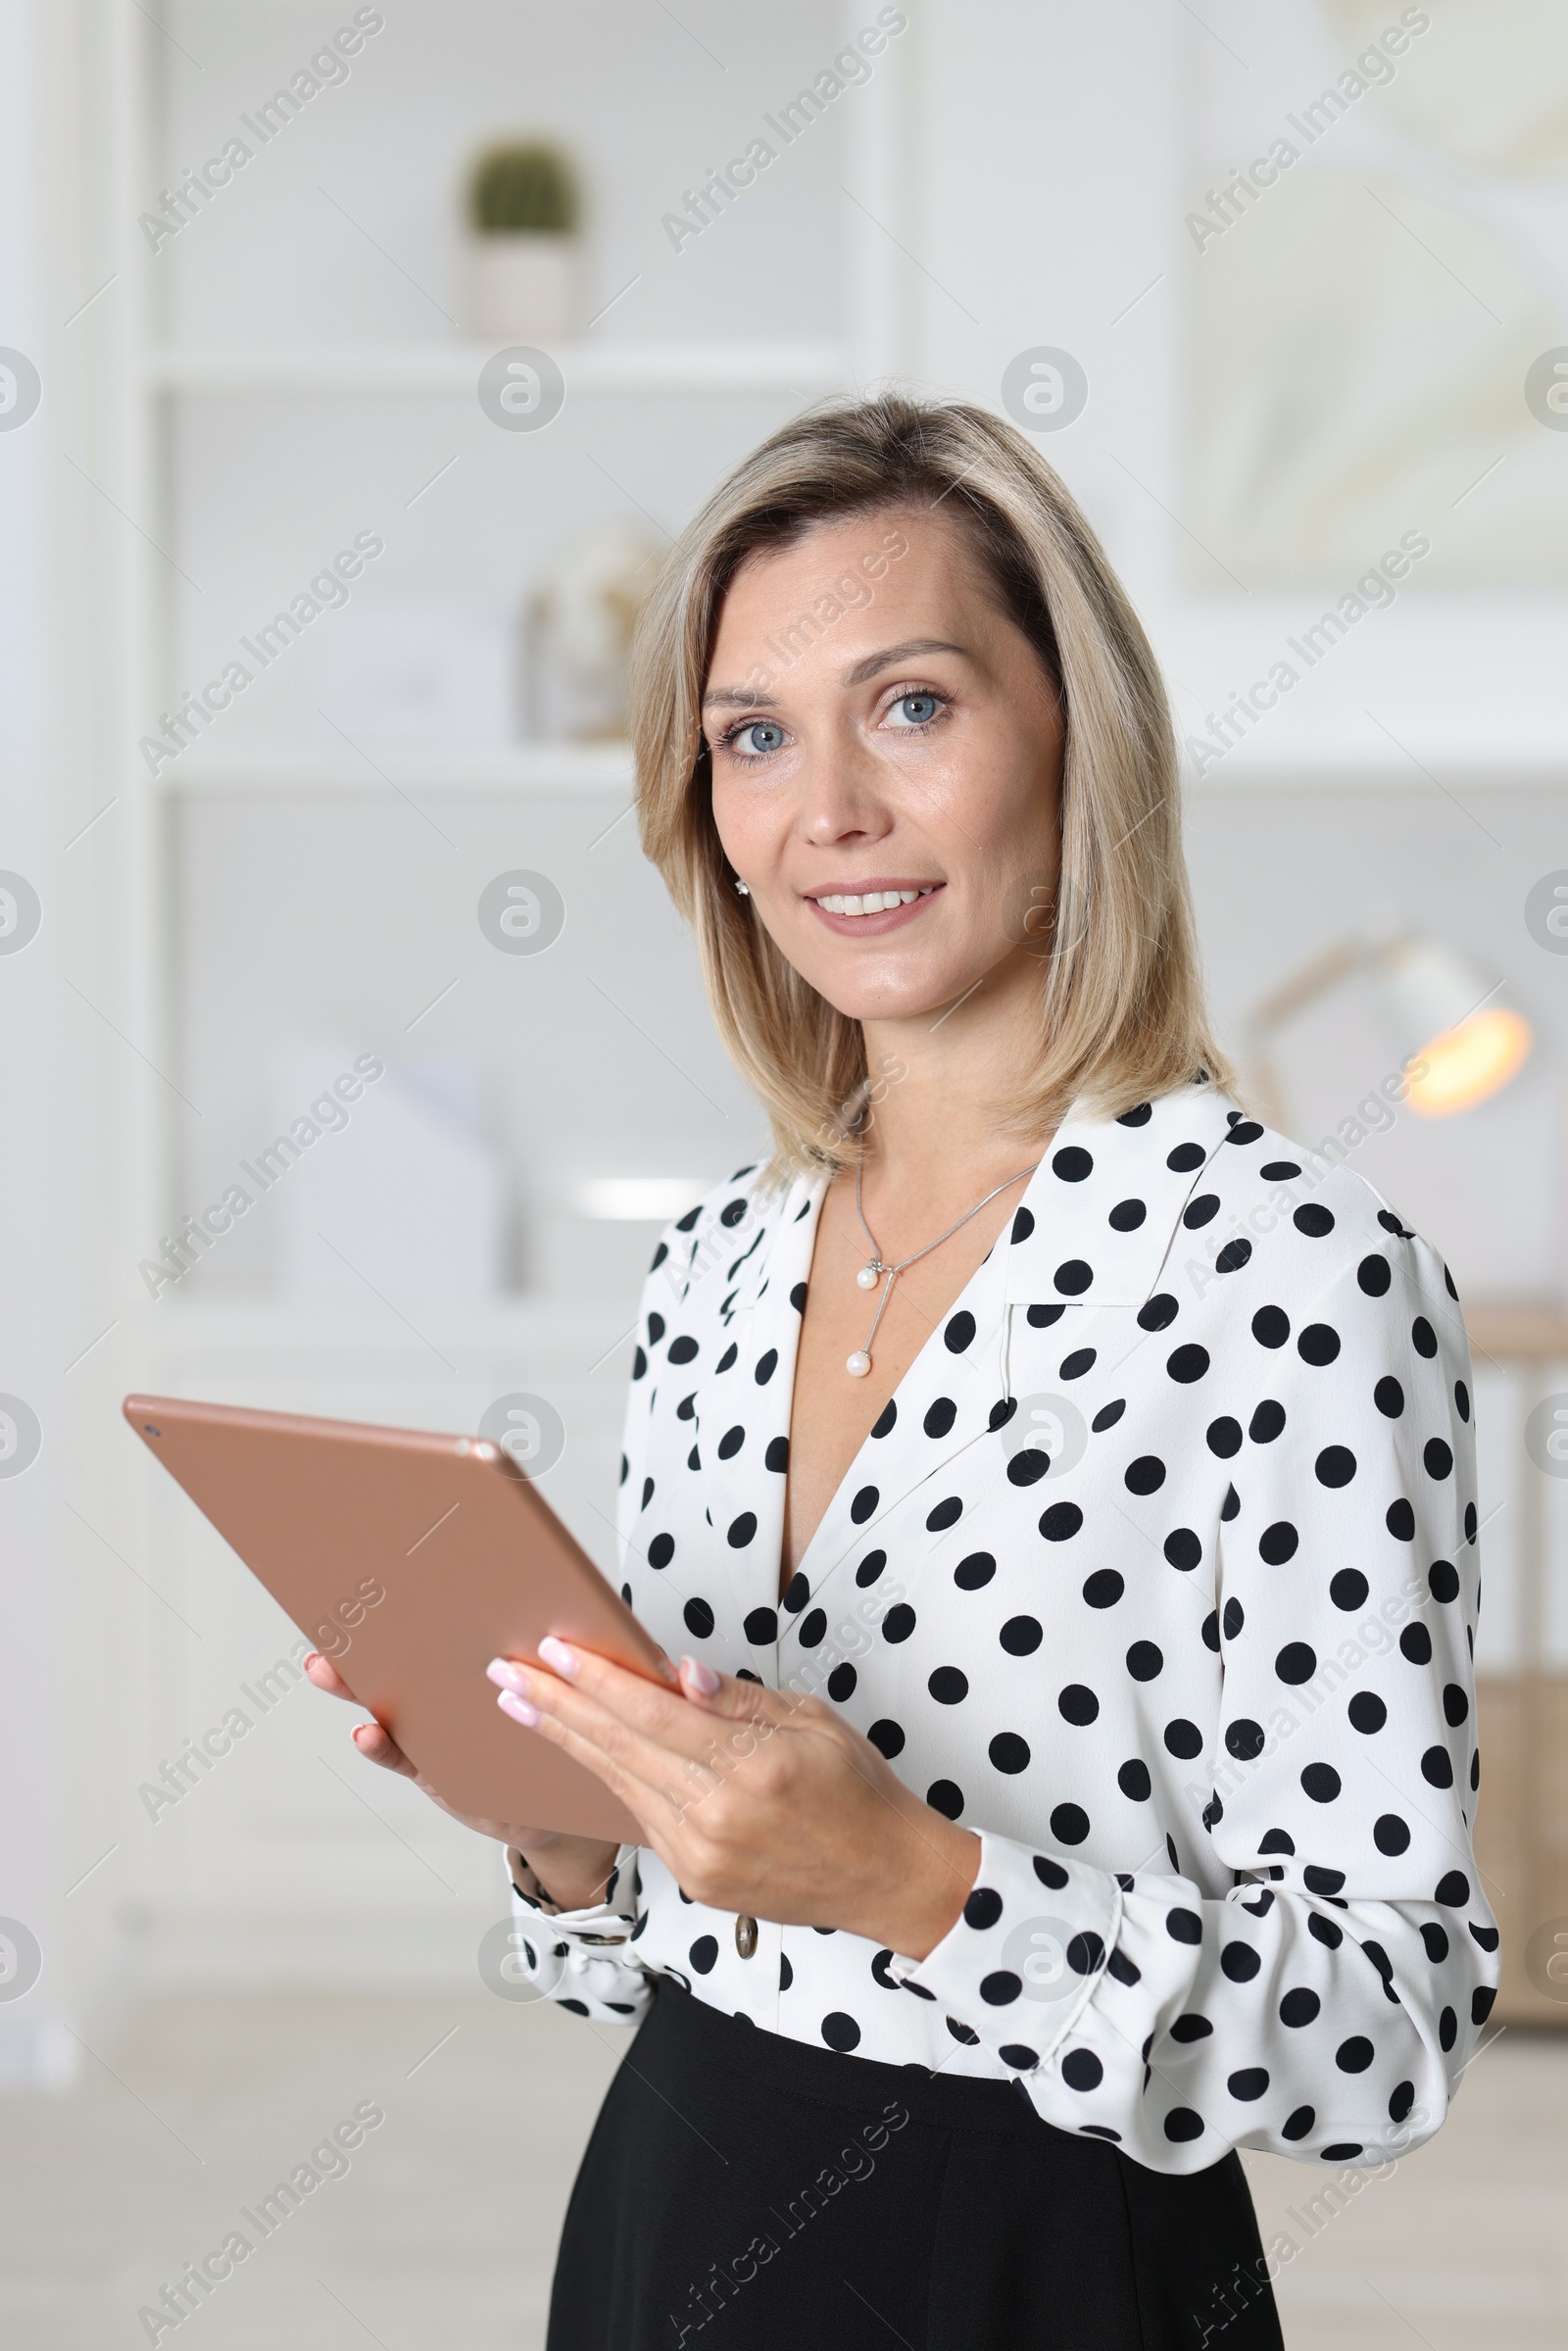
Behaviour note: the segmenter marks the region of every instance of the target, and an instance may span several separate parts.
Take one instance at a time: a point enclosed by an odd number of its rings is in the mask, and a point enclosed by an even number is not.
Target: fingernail
[[[544,1638],[539,1643],[538,1652],[540,1659],[554,1671],[568,1679],[575,1675],[579,1666],[579,1659],[576,1652],[553,1635]]]
[[[516,1692],[524,1690],[526,1687],[524,1679],[518,1668],[509,1660],[496,1657],[486,1668],[487,1677],[501,1688]]]
[[[710,1696],[718,1691],[720,1685],[720,1677],[713,1669],[704,1662],[688,1655],[682,1661],[684,1671],[695,1689],[703,1695]]]
[[[499,1692],[497,1702],[499,1707],[513,1719],[525,1727],[535,1727],[540,1719],[538,1710],[524,1698],[512,1690],[504,1689]]]

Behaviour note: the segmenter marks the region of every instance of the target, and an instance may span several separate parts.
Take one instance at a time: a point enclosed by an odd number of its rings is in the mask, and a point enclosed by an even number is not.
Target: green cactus
[[[509,144],[490,149],[476,163],[469,189],[470,215],[474,228],[481,233],[539,231],[567,234],[576,228],[578,214],[577,190],[569,165],[562,152],[543,144]]]

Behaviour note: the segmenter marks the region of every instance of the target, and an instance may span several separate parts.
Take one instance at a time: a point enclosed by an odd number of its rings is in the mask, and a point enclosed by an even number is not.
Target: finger
[[[416,1768],[378,1722],[357,1725],[351,1735],[358,1751],[371,1762],[410,1778],[416,1778]]]
[[[594,1653],[551,1637],[540,1644],[540,1656],[551,1672],[498,1659],[487,1669],[490,1678],[535,1712],[548,1713],[599,1746],[636,1776],[655,1785],[685,1761],[701,1763],[715,1746],[713,1729],[682,1698]],[[508,1706],[516,1720],[528,1719]]]
[[[305,1659],[304,1670],[315,1687],[326,1693],[355,1702],[353,1693],[326,1657],[319,1652],[313,1652]]]

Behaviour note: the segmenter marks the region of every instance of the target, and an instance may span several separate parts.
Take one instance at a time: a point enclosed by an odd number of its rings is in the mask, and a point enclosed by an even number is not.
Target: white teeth
[[[921,889],[893,890],[856,894],[831,894],[818,897],[815,902],[826,911],[854,916],[878,912],[931,894],[934,884]]]

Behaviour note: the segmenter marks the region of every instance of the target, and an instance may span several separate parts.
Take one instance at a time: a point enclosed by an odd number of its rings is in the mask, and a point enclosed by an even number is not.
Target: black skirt
[[[872,2343],[927,2351],[1283,2351],[1246,2176],[1235,2153],[1197,2175],[1159,2175],[1108,2145],[1047,2125],[1015,2085],[883,2064],[798,2043],[712,2009],[666,1980],[602,2105],[562,2232],[547,2351],[863,2351]]]

